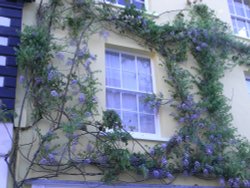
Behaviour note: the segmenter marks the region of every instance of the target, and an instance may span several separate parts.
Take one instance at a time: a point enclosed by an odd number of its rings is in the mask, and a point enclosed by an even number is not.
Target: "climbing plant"
[[[173,182],[178,174],[182,173],[203,178],[218,178],[222,185],[232,187],[249,187],[250,174],[249,170],[250,158],[250,146],[248,141],[238,135],[232,124],[232,117],[227,99],[223,94],[223,86],[220,80],[224,75],[226,69],[242,64],[249,64],[250,45],[239,41],[232,35],[228,26],[217,18],[211,10],[205,5],[197,5],[190,7],[189,16],[185,16],[181,11],[172,23],[157,25],[155,21],[143,11],[137,9],[132,5],[121,9],[117,9],[104,3],[97,3],[92,0],[76,0],[66,3],[60,0],[51,0],[46,3],[41,2],[37,14],[37,26],[26,26],[21,35],[21,44],[17,50],[19,71],[21,75],[19,81],[24,87],[24,93],[22,105],[19,113],[12,149],[6,157],[6,161],[9,167],[15,188],[21,188],[27,181],[39,178],[51,178],[63,175],[79,175],[85,180],[86,176],[101,176],[104,182],[109,183],[119,181],[119,176],[124,173],[135,172],[144,180],[153,178],[162,180],[167,184]],[[102,113],[98,112],[98,98],[96,97],[100,84],[96,78],[97,73],[91,69],[91,64],[98,61],[98,57],[90,52],[88,45],[91,36],[99,32],[102,37],[108,38],[107,27],[112,31],[128,36],[158,54],[161,58],[163,67],[166,71],[166,87],[171,87],[171,100],[164,99],[164,93],[160,95],[153,94],[146,97],[145,103],[157,111],[163,104],[174,110],[172,116],[180,126],[169,141],[150,148],[144,147],[125,130],[119,117],[114,111],[109,110]],[[21,178],[16,176],[17,155],[26,162],[28,167]],[[183,61],[187,61],[187,53],[191,53],[195,60],[193,69],[195,73],[190,72],[182,66]],[[31,110],[31,117],[25,128],[21,125],[25,107]],[[129,144],[139,145],[144,152],[138,152],[128,149]],[[59,39],[54,33],[61,29],[66,36]],[[27,143],[20,139],[20,135],[29,135],[30,141]],[[89,166],[97,167],[97,171],[88,171]],[[34,177],[31,172],[37,172]]]

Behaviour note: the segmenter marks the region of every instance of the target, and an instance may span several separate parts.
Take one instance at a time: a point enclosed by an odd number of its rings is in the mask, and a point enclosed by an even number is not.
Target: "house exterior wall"
[[[92,70],[102,70],[97,76],[101,84],[101,91],[97,94],[100,112],[106,108],[105,77],[105,49],[110,48],[132,53],[143,54],[151,59],[153,74],[154,93],[162,92],[166,98],[170,98],[169,88],[162,78],[166,75],[165,70],[158,64],[162,61],[157,54],[138,44],[133,40],[110,31],[109,36],[107,40],[102,39],[98,34],[92,36],[89,45],[90,51],[97,55],[97,61],[92,66]],[[229,103],[232,107],[231,111],[233,116],[233,124],[238,130],[240,134],[250,139],[250,129],[246,127],[250,121],[250,96],[247,91],[247,86],[245,82],[245,76],[247,73],[248,68],[244,66],[237,66],[225,72],[225,77],[221,80],[224,85],[224,93],[229,99]],[[188,8],[186,0],[171,1],[173,0],[147,0],[148,13],[153,15],[159,24],[165,23],[172,20],[178,11],[184,9]],[[160,130],[160,134],[154,137],[141,136],[137,137],[141,144],[151,146],[158,142],[167,141],[174,133],[178,126],[177,124],[170,115],[171,111],[169,107],[164,106],[160,110],[158,117],[158,125]],[[227,0],[204,0],[203,2],[213,9],[219,18],[231,25],[230,14],[229,15]],[[36,2],[29,4],[25,4],[23,12],[23,26],[36,24],[35,17],[36,9],[39,4],[38,0]],[[174,183],[178,185],[209,185],[214,186],[218,185],[217,181],[207,181],[183,176],[178,178]],[[22,87],[18,85],[16,94],[17,98],[16,105],[16,111],[19,111],[21,104],[20,95],[24,94]],[[182,66],[190,70],[193,64],[194,60],[190,55],[187,62],[186,61]],[[20,158],[20,167],[17,175],[21,177],[26,166],[21,157]],[[28,124],[29,114],[29,108],[24,110],[25,115],[22,124],[24,127]],[[66,34],[59,32],[54,35],[58,37],[62,37]],[[63,179],[78,180],[78,178],[60,177]],[[24,143],[29,135],[23,136],[22,142]],[[89,181],[96,180],[100,179],[90,178]],[[153,181],[150,183],[158,183],[157,181]],[[41,124],[47,124],[45,122]],[[169,13],[165,11],[170,11]]]

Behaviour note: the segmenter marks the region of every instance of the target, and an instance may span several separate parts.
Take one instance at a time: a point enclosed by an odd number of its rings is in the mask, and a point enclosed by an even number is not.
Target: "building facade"
[[[86,70],[86,60],[91,61],[91,70],[99,71],[96,75],[100,84],[94,100],[98,105],[97,110],[100,114],[105,110],[115,110],[122,120],[125,130],[130,132],[134,139],[142,145],[151,148],[158,143],[162,144],[168,142],[178,129],[179,123],[170,115],[174,112],[167,104],[156,110],[148,107],[143,102],[148,94],[163,93],[165,99],[171,99],[171,88],[166,85],[166,70],[162,68],[162,57],[155,51],[141,44],[141,41],[130,37],[122,35],[114,30],[113,26],[105,25],[96,33],[90,36],[88,42],[88,49],[91,53],[85,60],[85,69],[76,71],[79,75]],[[18,44],[20,39],[19,31],[27,26],[38,25],[36,15],[39,9],[40,1],[26,3],[18,2],[12,2],[1,0],[0,5],[0,99],[7,109],[15,109],[18,117],[5,123],[1,123],[0,128],[2,133],[0,151],[1,156],[0,161],[0,178],[3,188],[12,187],[13,183],[11,176],[5,161],[5,156],[11,149],[14,126],[21,128],[29,127],[31,123],[32,105],[22,100],[25,95],[25,90],[21,80],[26,78],[25,72],[17,70],[15,48]],[[177,1],[163,0],[155,1],[151,0],[111,1],[107,0],[106,4],[114,9],[122,9],[129,4],[134,4],[137,9],[145,8],[148,16],[160,25],[173,21],[175,16],[181,11],[185,15],[191,4],[203,3],[213,10],[217,17],[231,26],[236,38],[248,42],[250,35],[250,7],[246,0],[216,0],[190,1],[181,0]],[[225,71],[224,77],[220,80],[224,86],[223,93],[229,99],[228,104],[232,107],[230,111],[233,117],[232,123],[238,130],[239,134],[250,139],[250,129],[246,128],[250,120],[250,110],[249,79],[250,74],[246,65],[238,65]],[[15,175],[20,181],[24,177],[28,180],[22,185],[34,188],[51,188],[108,186],[100,183],[101,176],[86,176],[84,180],[78,176],[63,174],[55,178],[50,179],[43,175],[35,179],[37,171],[32,171],[25,177],[26,169],[29,164],[26,158],[18,153]],[[194,177],[188,177],[181,174],[173,183],[179,187],[205,186],[219,186],[218,178],[211,181],[204,180]],[[61,72],[67,72],[67,65],[71,59],[67,53],[75,53],[69,43],[68,52],[57,52],[53,60]],[[130,186],[141,187],[165,187],[159,179],[147,181],[142,185],[133,183],[128,175],[124,173],[123,181],[130,183],[113,185],[117,187],[126,187]],[[58,43],[64,45],[62,41],[67,40],[68,32],[53,27],[53,35]],[[19,143],[23,146],[31,141],[36,143],[36,139],[32,138],[30,130],[20,133]],[[195,74],[192,68],[195,61],[190,52],[186,61],[181,64],[183,68]],[[71,83],[72,89],[71,94],[80,103],[88,97],[86,93],[82,92],[74,94],[74,87]],[[48,122],[39,120],[38,126],[40,131],[46,133]],[[139,146],[129,143],[128,149],[138,151],[143,151]],[[88,143],[93,143],[93,138],[87,138],[81,146],[88,148]],[[99,173],[97,168],[87,167],[92,173]],[[52,89],[51,94],[54,98],[60,94]],[[25,155],[31,151],[24,148]]]

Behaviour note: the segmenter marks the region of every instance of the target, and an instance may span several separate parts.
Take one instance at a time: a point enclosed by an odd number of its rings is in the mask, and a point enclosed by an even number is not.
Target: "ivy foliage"
[[[100,175],[100,173],[86,173],[85,168],[89,165],[94,165],[99,168],[103,176],[103,181],[110,182],[118,181],[120,174],[130,171],[136,172],[144,178],[165,179],[169,184],[173,181],[176,174],[182,173],[207,178],[215,177],[220,179],[221,184],[231,187],[249,187],[250,173],[250,146],[248,141],[238,135],[232,125],[232,117],[227,99],[223,94],[223,86],[220,80],[224,75],[226,69],[239,64],[249,64],[250,46],[239,41],[232,35],[228,26],[217,18],[211,10],[205,5],[196,5],[191,8],[189,16],[179,13],[173,22],[162,25],[158,25],[143,11],[135,9],[133,5],[117,10],[106,4],[95,4],[93,0],[83,1],[75,0],[66,5],[60,0],[51,0],[45,7],[52,7],[47,14],[39,17],[46,18],[46,23],[61,23],[61,28],[70,32],[65,44],[73,46],[75,50],[69,58],[65,58],[59,51],[64,48],[57,45],[50,32],[51,24],[42,24],[36,27],[26,27],[21,36],[21,44],[17,52],[20,71],[25,75],[24,85],[33,105],[35,119],[34,124],[37,128],[40,146],[37,150],[31,167],[44,169],[49,173],[48,177],[58,176],[61,170],[64,175],[68,169],[74,168],[78,170],[80,175]],[[96,61],[96,56],[89,51],[88,42],[91,35],[99,31],[99,26],[108,26],[110,30],[118,31],[123,35],[132,37],[160,55],[166,70],[166,86],[171,88],[171,101],[165,102],[162,94],[158,98],[156,95],[148,96],[145,101],[158,110],[159,106],[169,104],[175,111],[171,114],[180,126],[176,133],[168,142],[156,145],[148,150],[144,148],[145,153],[132,151],[126,148],[130,140],[138,144],[127,131],[122,128],[122,122],[117,114],[113,111],[108,110],[103,113],[102,121],[96,120],[98,102],[96,96],[99,84],[89,64]],[[195,76],[181,65],[187,59],[188,53],[192,54],[196,61],[194,66]],[[38,119],[47,119],[50,126],[48,132],[42,133],[37,123]],[[61,63],[66,63],[69,67],[69,71],[61,72],[54,64],[55,59]],[[84,149],[80,140],[92,137],[96,139]],[[64,16],[57,12],[57,5],[60,11],[65,5]],[[58,139],[63,137],[67,142],[58,144]],[[113,128],[112,132],[106,131]]]

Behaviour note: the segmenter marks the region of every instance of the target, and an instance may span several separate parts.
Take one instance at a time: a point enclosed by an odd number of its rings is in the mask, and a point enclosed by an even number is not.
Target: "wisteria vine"
[[[51,0],[46,3],[40,3],[37,14],[37,26],[27,26],[21,34],[21,44],[17,50],[19,71],[21,75],[19,81],[24,87],[24,94],[21,109],[17,114],[19,119],[16,130],[12,150],[6,157],[6,161],[9,167],[15,188],[21,188],[27,181],[40,178],[51,178],[63,175],[74,176],[78,175],[85,180],[87,176],[100,176],[105,183],[118,182],[121,174],[130,174],[133,182],[155,178],[161,180],[166,184],[172,183],[177,175],[182,173],[203,178],[218,178],[222,186],[237,187],[249,187],[250,174],[249,170],[250,158],[249,142],[236,135],[236,131],[231,124],[232,119],[226,99],[223,94],[223,86],[220,82],[225,70],[229,67],[240,64],[248,64],[249,60],[250,49],[248,45],[236,40],[231,33],[227,25],[216,18],[213,12],[204,5],[196,5],[191,7],[188,19],[180,12],[172,23],[159,26],[144,11],[138,10],[132,5],[122,9],[117,9],[104,3],[97,3],[93,0],[76,0],[66,3],[60,0]],[[166,87],[171,87],[171,100],[164,99],[164,93],[159,95],[150,95],[144,100],[150,107],[155,108],[157,112],[162,105],[167,105],[175,111],[171,114],[180,126],[173,137],[167,142],[156,145],[150,148],[145,148],[126,131],[122,127],[122,122],[117,114],[111,109],[100,114],[98,110],[98,99],[96,95],[99,91],[100,84],[95,76],[98,72],[91,70],[91,63],[98,61],[98,57],[90,52],[88,45],[91,36],[99,32],[104,39],[109,37],[107,25],[110,30],[131,38],[144,45],[161,56],[163,66],[166,70]],[[196,61],[194,69],[198,76],[194,76],[182,66],[182,62],[186,61],[188,52],[192,54]],[[16,166],[18,162],[17,155],[29,166],[21,178],[16,176]],[[28,107],[30,117],[24,129],[22,124],[23,110]],[[60,29],[69,35],[59,40],[52,34]],[[136,152],[129,149],[129,145],[139,145],[144,152]],[[25,143],[20,137],[24,135],[29,135],[30,141]],[[140,180],[131,174],[133,171],[140,176]],[[87,167],[93,167],[92,171]],[[194,87],[198,88],[197,92]]]

